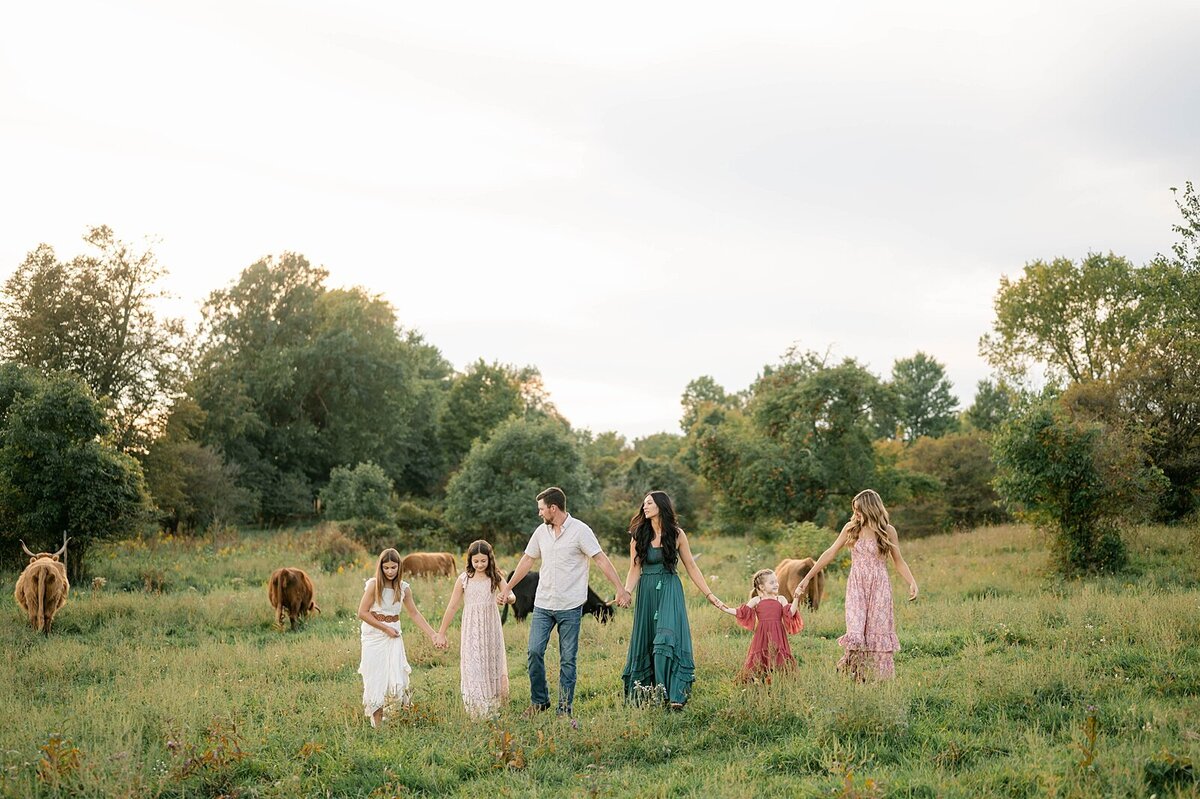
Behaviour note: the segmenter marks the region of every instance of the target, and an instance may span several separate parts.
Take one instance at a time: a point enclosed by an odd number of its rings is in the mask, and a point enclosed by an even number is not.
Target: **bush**
[[[393,487],[391,480],[380,466],[368,462],[359,464],[353,469],[338,466],[332,470],[329,483],[320,494],[326,517],[333,520],[362,519],[387,520],[391,518],[391,498]]]
[[[1020,515],[1053,535],[1059,570],[1065,573],[1111,571],[1124,567],[1126,555],[1120,532],[1123,525],[1143,517],[1152,510],[1165,481],[1160,470],[1149,463],[1134,433],[1104,423],[1074,416],[1059,402],[1036,404],[1001,427],[992,444],[997,467],[996,488]]]
[[[367,551],[362,544],[346,535],[337,524],[323,523],[316,528],[308,539],[310,556],[327,572],[337,572],[339,568],[350,569],[370,560]]]
[[[402,541],[402,534],[399,528],[391,522],[368,519],[351,519],[329,524],[358,543],[373,557],[386,548],[394,548],[403,551],[410,548]]]
[[[415,542],[438,540],[444,539],[447,534],[447,526],[444,518],[436,509],[424,507],[411,500],[406,500],[398,504],[394,516],[395,523],[405,539]]]
[[[958,528],[969,529],[983,525],[1004,523],[1008,517],[992,484],[996,472],[987,439],[977,431],[945,435],[939,438],[920,437],[900,455],[899,464],[905,470],[932,476],[938,484],[935,490],[922,493],[895,509],[893,519],[898,529],[909,536],[945,532]]]

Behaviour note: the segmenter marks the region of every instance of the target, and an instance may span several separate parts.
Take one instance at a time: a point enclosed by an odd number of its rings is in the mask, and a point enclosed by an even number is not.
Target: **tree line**
[[[896,360],[888,375],[876,375],[854,358],[792,349],[743,390],[729,391],[705,375],[692,380],[681,397],[681,430],[634,440],[575,428],[553,406],[536,367],[477,361],[457,370],[416,331],[403,326],[389,302],[363,288],[330,288],[327,271],[294,252],[261,259],[204,301],[198,331],[158,312],[164,270],[150,248],[126,244],[105,226],[86,231],[86,252],[63,261],[49,245],[38,245],[5,282],[0,303],[0,538],[43,543],[74,535],[72,572],[82,573],[89,541],[137,532],[144,522],[186,534],[224,523],[280,524],[322,516],[340,520],[361,540],[456,545],[480,536],[511,543],[531,525],[529,498],[548,483],[560,484],[577,508],[619,541],[629,514],[650,487],[670,491],[690,524],[775,538],[800,523],[839,526],[851,495],[875,486],[909,535],[1001,522],[1014,513],[1050,529],[1064,571],[1120,567],[1120,530],[1132,520],[1186,520],[1200,508],[1200,202],[1190,182],[1176,200],[1182,216],[1171,251],[1140,267],[1112,253],[1034,261],[999,283],[993,327],[979,344],[995,373],[977,385],[972,403],[961,408],[941,363],[924,352]]]

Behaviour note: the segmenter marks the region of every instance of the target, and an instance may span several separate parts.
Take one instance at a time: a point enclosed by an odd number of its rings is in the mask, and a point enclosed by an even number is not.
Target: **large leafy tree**
[[[49,244],[38,245],[5,283],[0,301],[0,357],[47,372],[62,370],[76,374],[107,404],[112,439],[121,450],[143,452],[151,437],[160,429],[165,415],[182,382],[188,358],[188,349],[181,320],[162,316],[154,306],[165,295],[159,285],[166,272],[150,249],[138,249],[117,239],[110,228],[103,226],[90,229],[84,237],[90,252],[62,262]]]
[[[16,539],[24,539],[34,550],[53,551],[59,547],[63,534],[72,538],[68,551],[68,569],[72,579],[83,575],[87,555],[94,541],[136,533],[150,509],[138,461],[103,442],[110,430],[102,408],[80,378],[62,371],[44,378],[33,369],[5,363],[0,366],[0,537],[8,553],[16,550]]]
[[[538,523],[535,498],[540,491],[554,484],[566,492],[569,512],[586,518],[586,511],[593,505],[593,483],[585,466],[580,446],[564,423],[556,419],[516,417],[500,425],[486,441],[477,441],[460,468],[448,482],[446,500],[446,517],[460,544],[480,537],[509,544],[522,540]]]
[[[1065,258],[1028,263],[1018,279],[1003,277],[994,302],[996,315],[992,332],[980,339],[981,352],[995,368],[1007,375],[1023,376],[1033,364],[1040,364],[1050,376],[1075,382],[1112,376],[1139,344],[1151,308],[1143,301],[1144,287],[1140,273],[1127,259],[1116,255],[1091,253],[1077,263]]]
[[[533,367],[518,368],[500,363],[487,363],[481,358],[451,380],[439,422],[439,433],[443,456],[451,471],[460,463],[476,439],[484,439],[502,422],[516,415],[542,412],[548,409],[539,371]]]
[[[370,461],[379,465],[402,493],[428,494],[440,483],[443,466],[437,443],[437,422],[450,369],[440,354],[417,336],[398,327],[394,311],[387,302],[360,289],[332,290],[325,288],[326,271],[313,266],[302,256],[290,253],[256,262],[230,287],[213,293],[205,307],[205,337],[191,392],[206,414],[202,442],[216,446],[239,470],[241,484],[256,492],[263,517],[280,517],[307,512],[316,487],[324,483],[335,466]]]
[[[841,511],[848,498],[871,482],[876,473],[872,437],[876,411],[884,399],[880,380],[851,358],[832,365],[816,353],[791,353],[780,366],[768,367],[750,389],[745,413],[713,402],[699,406],[692,432],[699,472],[712,489],[723,515],[750,518],[771,517],[802,521]]]
[[[943,365],[925,353],[919,352],[909,358],[899,359],[894,363],[889,387],[894,397],[893,408],[898,429],[904,439],[910,442],[922,437],[939,437],[957,428],[956,410],[958,401],[952,392],[952,387]]]

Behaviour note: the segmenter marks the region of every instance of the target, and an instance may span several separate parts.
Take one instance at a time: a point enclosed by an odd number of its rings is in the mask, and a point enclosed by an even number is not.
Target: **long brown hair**
[[[376,604],[382,606],[382,592],[384,588],[384,584],[387,579],[383,571],[383,564],[388,563],[395,563],[399,565],[395,579],[389,582],[396,595],[397,601],[403,601],[400,595],[403,572],[403,560],[396,549],[388,548],[380,553],[375,571],[375,582],[374,591]]]
[[[856,514],[847,525],[848,542],[851,547],[855,544],[864,530],[869,530],[874,534],[880,554],[886,557],[891,554],[893,547],[885,529],[890,525],[889,515],[879,494],[871,489],[865,489],[853,498],[852,506]]]
[[[488,565],[484,572],[489,578],[491,582],[491,590],[494,592],[500,588],[501,576],[496,566],[493,548],[488,541],[480,539],[473,542],[469,545],[466,556],[466,572],[468,579],[474,576],[475,572],[472,562],[472,556],[479,554],[485,554],[488,558]]]

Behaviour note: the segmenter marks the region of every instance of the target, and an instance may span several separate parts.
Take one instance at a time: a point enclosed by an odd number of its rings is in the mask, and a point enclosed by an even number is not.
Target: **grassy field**
[[[196,797],[405,796],[843,796],[1195,796],[1200,790],[1200,530],[1144,528],[1133,538],[1133,570],[1119,577],[1067,582],[1047,576],[1043,542],[1029,529],[1013,526],[909,542],[905,554],[923,588],[918,603],[903,602],[903,583],[893,575],[900,640],[894,683],[851,685],[836,674],[845,572],[830,575],[825,602],[792,643],[802,670],[771,685],[740,686],[733,681],[750,636],[688,589],[698,670],[693,700],[682,715],[623,706],[620,677],[632,616],[624,610],[606,627],[584,617],[576,707],[579,730],[546,715],[529,722],[519,717],[529,698],[524,655],[528,625],[505,625],[514,700],[495,724],[469,722],[458,699],[457,639],[449,653],[439,653],[404,619],[417,704],[375,732],[361,713],[356,608],[367,566],[326,574],[306,554],[305,532],[247,532],[214,539],[129,541],[99,549],[92,566],[104,586],[76,585],[48,641],[27,628],[14,603],[0,617],[0,796]],[[745,598],[750,573],[786,554],[772,544],[694,534],[694,547],[719,596],[732,604]],[[264,579],[279,564],[309,567],[324,613],[293,634],[273,628]],[[417,603],[436,626],[451,588],[449,579],[413,581]],[[16,575],[1,575],[9,597]],[[547,668],[558,674],[553,642]],[[595,573],[592,586],[611,596]]]

